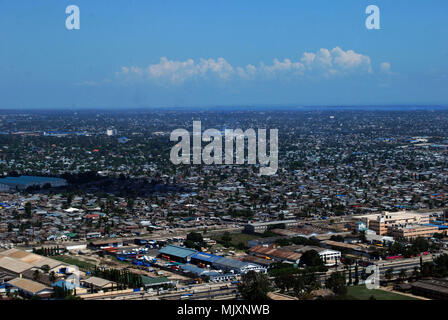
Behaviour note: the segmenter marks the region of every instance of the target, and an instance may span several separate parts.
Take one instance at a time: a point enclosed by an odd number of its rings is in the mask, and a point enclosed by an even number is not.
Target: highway
[[[157,291],[150,293],[143,291],[127,293],[120,293],[101,297],[83,298],[86,300],[152,300],[156,299],[161,300],[182,300],[182,297],[187,298],[190,300],[199,300],[204,299],[208,300],[220,297],[228,296],[230,298],[235,298],[238,292],[236,285],[229,285],[222,283],[221,284],[203,285],[196,285],[190,289],[184,290],[170,291],[158,294]],[[187,297],[185,296],[191,294],[192,295]],[[225,290],[221,288],[225,286]]]
[[[184,299],[195,300],[207,299],[205,300],[216,299],[234,299],[238,293],[237,286],[224,283],[217,283],[215,284],[198,284],[187,287],[179,288],[176,290],[160,293],[156,291],[149,293],[144,291],[127,293],[121,293],[102,297],[86,298],[84,299],[91,300],[152,300],[156,299],[165,300],[180,300]],[[415,267],[420,268],[420,257],[407,259],[390,261],[382,260],[375,263],[380,269],[380,277],[384,277],[385,273],[389,268],[393,268],[394,274],[398,274],[401,270],[405,270],[407,272],[413,271]],[[338,268],[334,268],[325,273],[318,274],[321,284],[324,285],[326,280],[333,272],[344,272],[343,266]],[[424,262],[432,261],[434,257],[431,255],[421,257]],[[363,267],[359,267],[359,275],[367,268]],[[351,269],[353,273],[355,269],[353,265]],[[222,289],[223,286],[229,286],[228,288]],[[191,296],[185,296],[191,294]]]

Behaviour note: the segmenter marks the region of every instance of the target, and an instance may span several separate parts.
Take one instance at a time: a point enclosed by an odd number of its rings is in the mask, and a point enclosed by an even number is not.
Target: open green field
[[[376,300],[419,300],[419,299],[403,295],[385,291],[381,290],[371,289],[372,290],[367,289],[363,284],[358,286],[349,286],[347,296],[348,299],[359,300],[368,300],[372,296],[374,296]]]
[[[242,233],[230,233],[231,238],[232,238],[231,243],[233,246],[237,246],[241,241],[246,246],[248,245],[248,241],[260,238],[260,236]],[[223,234],[221,233],[219,234],[215,234],[210,237],[215,240],[221,239],[221,238]]]
[[[77,266],[81,269],[86,270],[93,270],[95,266],[94,264],[84,261],[77,259],[74,257],[66,256],[63,255],[59,256],[52,256],[51,258],[68,264]]]

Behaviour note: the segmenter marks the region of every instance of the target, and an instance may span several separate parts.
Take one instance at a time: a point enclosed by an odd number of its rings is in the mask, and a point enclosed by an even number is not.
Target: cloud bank
[[[221,57],[216,59],[211,58],[207,59],[175,61],[162,56],[159,62],[146,67],[124,66],[115,75],[117,80],[128,82],[142,80],[147,80],[164,85],[180,85],[188,81],[207,80],[229,81],[234,80],[279,80],[307,78],[321,78],[328,79],[341,76],[369,74],[373,73],[370,57],[351,50],[345,51],[338,46],[330,50],[323,48],[315,52],[305,52],[296,61],[286,58],[282,60],[274,59],[272,63],[267,65],[262,62],[257,65],[251,64],[244,66],[234,66]],[[384,61],[380,67],[380,72],[390,72],[390,64]]]

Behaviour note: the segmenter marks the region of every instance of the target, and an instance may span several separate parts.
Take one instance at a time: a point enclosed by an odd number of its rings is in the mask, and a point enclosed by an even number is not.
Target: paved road
[[[181,300],[181,297],[187,294],[193,294],[189,299],[193,300],[200,299],[213,299],[213,298],[227,295],[231,295],[236,296],[237,292],[237,285],[229,285],[229,287],[225,289],[220,288],[228,285],[224,283],[220,284],[204,285],[199,285],[193,286],[190,290],[184,291],[171,291],[166,293],[160,294],[155,293],[149,294],[144,291],[127,293],[121,293],[102,297],[84,298],[87,300],[130,300],[153,299],[159,299],[163,300],[167,299],[172,300]]]

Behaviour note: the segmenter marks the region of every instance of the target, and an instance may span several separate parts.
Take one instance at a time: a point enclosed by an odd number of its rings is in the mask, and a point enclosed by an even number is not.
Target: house
[[[427,297],[432,299],[443,300],[448,300],[448,278],[441,278],[439,279],[421,280],[411,284],[412,289],[411,290],[413,295],[419,295]]]
[[[85,287],[93,289],[94,291],[98,291],[103,290],[101,291],[111,290],[115,287],[117,287],[117,285],[115,282],[101,278],[92,276],[91,278],[80,280],[82,286]]]

